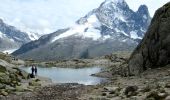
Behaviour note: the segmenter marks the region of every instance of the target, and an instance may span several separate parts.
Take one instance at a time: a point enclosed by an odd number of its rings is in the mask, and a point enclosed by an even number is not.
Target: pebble
[[[105,87],[104,90],[106,90],[108,92],[115,92],[120,88],[118,87]]]
[[[168,96],[164,99],[166,100],[170,100],[170,96]]]
[[[170,83],[167,83],[165,87],[168,88],[170,88]]]

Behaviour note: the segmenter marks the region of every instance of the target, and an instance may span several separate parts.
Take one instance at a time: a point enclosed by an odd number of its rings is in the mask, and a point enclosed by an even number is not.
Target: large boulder
[[[167,65],[170,64],[170,2],[157,10],[151,22],[151,24],[142,41],[141,42],[134,51],[131,56],[129,60],[128,65],[129,74],[134,75],[136,75],[144,71],[145,70],[152,68],[162,67]]]

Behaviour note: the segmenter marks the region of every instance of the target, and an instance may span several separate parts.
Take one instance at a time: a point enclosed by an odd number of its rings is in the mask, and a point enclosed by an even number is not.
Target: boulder
[[[149,27],[149,28],[140,44],[139,44],[132,54],[128,62],[128,71],[130,75],[137,75],[142,72],[148,69],[153,68],[163,67],[169,64],[170,64],[170,2],[157,10],[153,18]]]
[[[128,86],[127,88],[126,86],[125,92],[124,92],[127,97],[138,95],[137,94],[138,87],[136,86]]]
[[[3,90],[0,94],[4,96],[7,96],[8,94],[8,93],[4,91]]]
[[[166,93],[160,93],[157,91],[154,90],[150,92],[149,93],[146,98],[148,99],[153,98],[156,100],[163,100],[169,95],[165,92]]]
[[[170,100],[170,96],[168,96],[164,99],[166,100]]]
[[[0,65],[0,71],[1,73],[5,73],[7,70],[5,67]]]
[[[34,80],[33,79],[30,83],[29,81],[29,86],[40,86],[42,85],[38,82]]]
[[[5,89],[6,87],[6,85],[1,83],[0,84],[0,89]]]

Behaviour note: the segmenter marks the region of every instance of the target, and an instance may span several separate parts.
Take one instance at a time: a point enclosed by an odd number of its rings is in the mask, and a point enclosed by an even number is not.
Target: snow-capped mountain
[[[149,14],[147,6],[143,5],[140,6],[137,12],[132,11],[124,0],[105,0],[99,7],[99,8],[94,9],[85,16],[76,21],[75,25],[67,29],[61,30],[63,31],[60,30],[51,34],[43,36],[38,40],[34,42],[29,43],[21,47],[21,48],[12,54],[17,55],[22,58],[30,58],[38,60],[49,60],[71,58],[81,58],[81,57],[85,51],[88,51],[89,57],[93,57],[100,56],[112,53],[114,51],[118,51],[131,50],[135,48],[135,47],[138,43],[143,37],[150,23],[151,19],[150,15]],[[45,44],[42,44],[42,38],[46,40],[47,40]],[[39,55],[37,55],[41,52],[43,54]]]
[[[9,51],[14,50],[18,48],[22,45],[31,41],[31,38],[26,34],[28,33],[22,32],[18,30],[14,27],[6,24],[3,22],[4,21],[0,19],[0,51],[7,51],[5,50]]]

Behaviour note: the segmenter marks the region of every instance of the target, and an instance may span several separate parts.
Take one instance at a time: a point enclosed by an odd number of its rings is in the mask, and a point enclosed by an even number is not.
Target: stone
[[[14,92],[16,89],[13,87],[7,85],[5,89],[10,93],[10,92]]]
[[[105,96],[107,95],[107,93],[103,93],[100,95]]]
[[[138,87],[136,86],[129,86],[125,88],[125,90],[124,94],[128,97],[137,95],[137,93]]]
[[[0,72],[5,73],[7,71],[6,67],[0,65]]]
[[[7,92],[3,91],[0,93],[4,96],[7,96],[9,94]]]
[[[6,85],[5,84],[1,84],[0,82],[0,89],[5,89],[6,87]]]
[[[168,96],[164,99],[166,100],[170,100],[170,96]]]
[[[0,72],[0,77],[6,75],[6,73]]]
[[[154,98],[156,100],[161,100],[165,99],[168,95],[167,93],[160,93],[157,91],[154,90],[150,92],[149,93],[147,96],[147,98]]]
[[[24,92],[25,91],[24,87],[20,86],[16,86],[16,88],[15,86],[16,92]]]
[[[168,96],[168,94],[166,93],[160,93],[157,95],[161,98],[164,98]]]
[[[19,75],[21,75],[23,79],[27,79],[28,75],[28,73],[24,72],[26,71],[20,70],[19,73]]]
[[[33,80],[34,81],[29,82],[29,85],[32,86],[41,86],[41,84],[40,83]]]
[[[119,87],[105,87],[104,90],[108,91],[106,92],[110,92],[114,93],[119,90]]]
[[[156,91],[153,91],[149,92],[149,93],[146,98],[153,98],[157,100],[159,100],[158,92]]]
[[[167,88],[170,88],[170,83],[168,83],[164,86]]]

